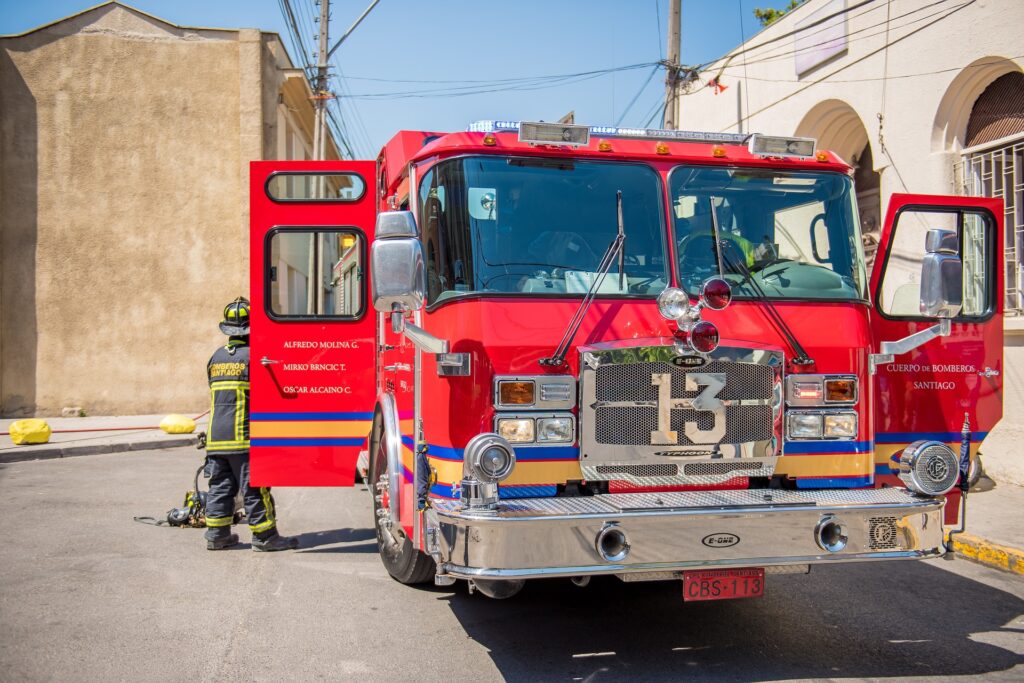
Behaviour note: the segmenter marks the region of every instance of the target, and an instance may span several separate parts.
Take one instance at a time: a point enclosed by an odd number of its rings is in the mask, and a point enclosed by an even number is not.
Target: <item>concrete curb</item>
[[[90,455],[174,448],[185,446],[194,446],[196,442],[196,435],[181,435],[172,437],[142,441],[135,441],[95,444],[62,446],[57,444],[44,444],[33,446],[25,446],[16,450],[0,452],[0,463],[7,463]]]
[[[955,535],[953,545],[957,555],[981,564],[1024,576],[1024,550],[1014,548],[997,544],[980,537],[967,533],[963,533]]]

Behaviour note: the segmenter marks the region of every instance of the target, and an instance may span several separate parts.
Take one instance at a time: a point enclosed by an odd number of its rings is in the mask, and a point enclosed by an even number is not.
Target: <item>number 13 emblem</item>
[[[671,387],[672,375],[668,373],[656,373],[652,375],[652,385],[658,388],[657,408],[658,414],[657,430],[651,432],[651,445],[673,445],[678,443],[678,433],[671,429],[671,409],[689,409],[712,412],[714,417],[713,427],[703,431],[696,422],[685,422],[684,433],[693,444],[719,444],[726,432],[725,407],[717,396],[726,385],[726,375],[722,373],[690,373],[686,375],[686,391],[697,391],[702,385],[705,389],[694,398],[681,398],[673,399]]]

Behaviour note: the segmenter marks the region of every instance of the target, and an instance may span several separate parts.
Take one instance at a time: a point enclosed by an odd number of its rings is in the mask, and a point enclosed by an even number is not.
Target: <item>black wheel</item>
[[[421,584],[430,581],[436,572],[436,564],[431,556],[416,549],[401,527],[400,522],[390,518],[386,447],[383,437],[383,422],[379,413],[375,417],[371,435],[369,457],[369,479],[367,483],[373,497],[373,524],[376,534],[379,555],[387,571],[395,580],[407,585]]]

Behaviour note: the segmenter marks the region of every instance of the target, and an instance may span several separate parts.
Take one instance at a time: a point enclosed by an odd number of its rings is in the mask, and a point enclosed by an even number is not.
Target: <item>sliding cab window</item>
[[[876,296],[879,309],[885,317],[900,319],[925,319],[920,312],[922,264],[926,253],[926,237],[929,229],[941,229],[953,231],[958,235],[958,247],[963,266],[963,293],[961,314],[954,320],[975,321],[986,318],[992,313],[995,293],[991,274],[995,272],[996,262],[992,247],[994,222],[986,212],[954,208],[908,207],[897,213],[889,249]]]
[[[267,237],[265,273],[265,293],[269,314],[275,319],[357,319],[363,315],[365,296],[364,276],[366,255],[365,239],[360,231],[353,229],[278,228],[270,232]]]

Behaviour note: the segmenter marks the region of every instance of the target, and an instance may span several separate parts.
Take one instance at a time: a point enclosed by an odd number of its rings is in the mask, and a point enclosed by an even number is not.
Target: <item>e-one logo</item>
[[[671,363],[679,367],[694,368],[701,367],[707,363],[706,359],[700,356],[676,356],[671,359]]]
[[[734,546],[740,542],[740,538],[734,534],[726,533],[711,534],[703,538],[702,542],[705,546],[715,548],[722,548]]]

